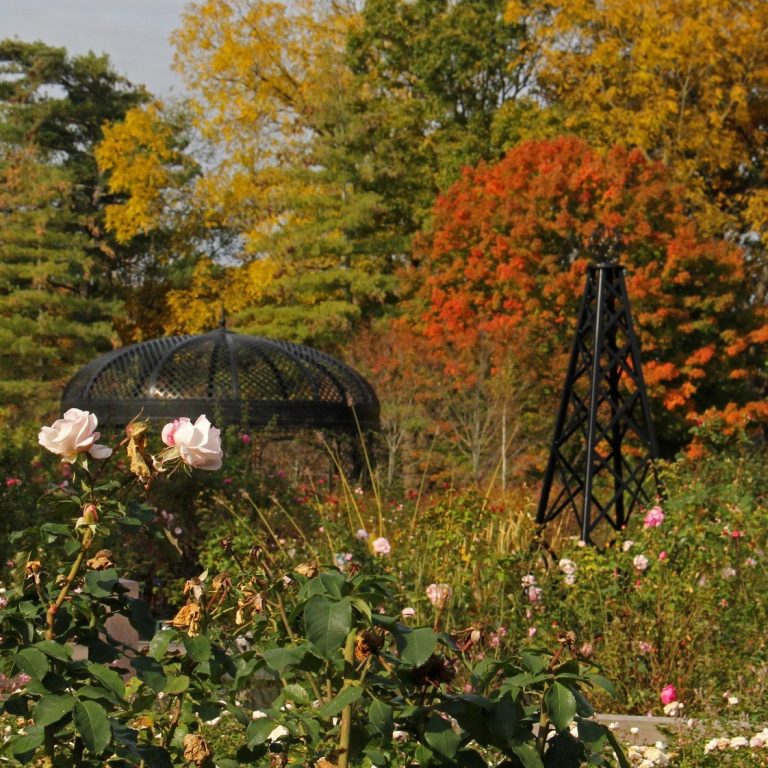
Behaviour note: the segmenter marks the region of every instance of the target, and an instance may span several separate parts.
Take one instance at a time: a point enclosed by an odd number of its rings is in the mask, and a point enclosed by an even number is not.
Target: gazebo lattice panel
[[[355,434],[379,430],[379,402],[371,385],[352,368],[331,356],[305,346],[248,335],[241,335],[222,328],[207,334],[167,337],[139,343],[105,354],[86,365],[69,381],[62,398],[62,408],[78,407],[97,413],[101,424],[108,426],[123,426],[139,414],[152,419],[164,419],[181,416],[195,417],[204,412],[219,425],[236,424],[245,427],[270,427],[277,431],[295,431],[301,429],[322,429]]]

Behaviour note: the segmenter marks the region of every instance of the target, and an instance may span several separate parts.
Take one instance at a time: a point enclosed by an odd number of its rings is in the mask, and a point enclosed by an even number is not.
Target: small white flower
[[[730,705],[735,705],[739,703],[739,701],[738,697],[734,695],[730,695],[727,699],[727,703]]]
[[[536,585],[536,579],[534,575],[530,574],[525,574],[521,580],[521,584],[523,588],[527,588]]]
[[[629,551],[633,546],[635,542],[631,540],[627,540],[623,542],[622,547],[622,551],[625,552]]]
[[[572,559],[564,558],[559,561],[559,567],[562,572],[567,575],[575,574],[577,568],[576,564]]]
[[[735,577],[737,572],[734,568],[728,566],[721,569],[721,577],[724,579],[730,579]]]
[[[748,739],[743,736],[737,736],[730,739],[730,748],[734,749],[738,749],[742,747],[748,747],[749,743]]]

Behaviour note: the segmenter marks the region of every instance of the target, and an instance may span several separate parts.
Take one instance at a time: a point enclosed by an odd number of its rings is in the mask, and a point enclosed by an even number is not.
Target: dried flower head
[[[114,567],[115,564],[112,560],[112,552],[107,549],[102,549],[95,554],[94,557],[87,561],[87,567],[93,570],[103,570]]]
[[[213,751],[202,735],[194,733],[188,733],[184,736],[183,743],[183,756],[186,761],[194,763],[198,768],[209,762],[213,756]]]
[[[190,637],[198,636],[200,632],[200,623],[202,616],[202,609],[198,603],[191,602],[187,604],[180,609],[175,617],[169,624],[173,627],[187,632]]]

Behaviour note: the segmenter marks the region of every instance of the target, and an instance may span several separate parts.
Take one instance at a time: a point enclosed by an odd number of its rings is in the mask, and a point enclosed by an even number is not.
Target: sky
[[[0,0],[0,38],[17,38],[26,42],[38,40],[50,45],[66,47],[70,54],[86,53],[90,50],[97,54],[108,53],[115,70],[135,84],[143,84],[159,98],[183,94],[183,85],[180,78],[171,68],[173,51],[169,41],[169,34],[179,26],[181,13],[188,0]]]

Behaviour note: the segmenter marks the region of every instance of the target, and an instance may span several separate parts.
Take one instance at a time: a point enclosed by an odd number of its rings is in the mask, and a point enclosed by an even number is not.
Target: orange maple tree
[[[590,256],[587,244],[600,228],[620,231],[624,245],[621,262],[627,268],[627,285],[641,342],[645,372],[663,445],[676,448],[685,441],[689,420],[712,408],[728,414],[731,421],[746,415],[766,419],[764,358],[768,329],[765,308],[754,303],[746,276],[745,254],[735,243],[703,236],[694,210],[686,209],[684,192],[661,163],[649,161],[641,151],[616,146],[604,153],[591,149],[582,139],[563,137],[519,144],[497,163],[466,170],[461,180],[436,201],[433,231],[418,245],[418,264],[412,276],[417,286],[412,312],[419,313],[421,331],[443,355],[445,368],[458,387],[472,379],[477,350],[491,348],[496,371],[501,375],[511,357],[541,383],[541,406],[551,409],[561,387]]]

